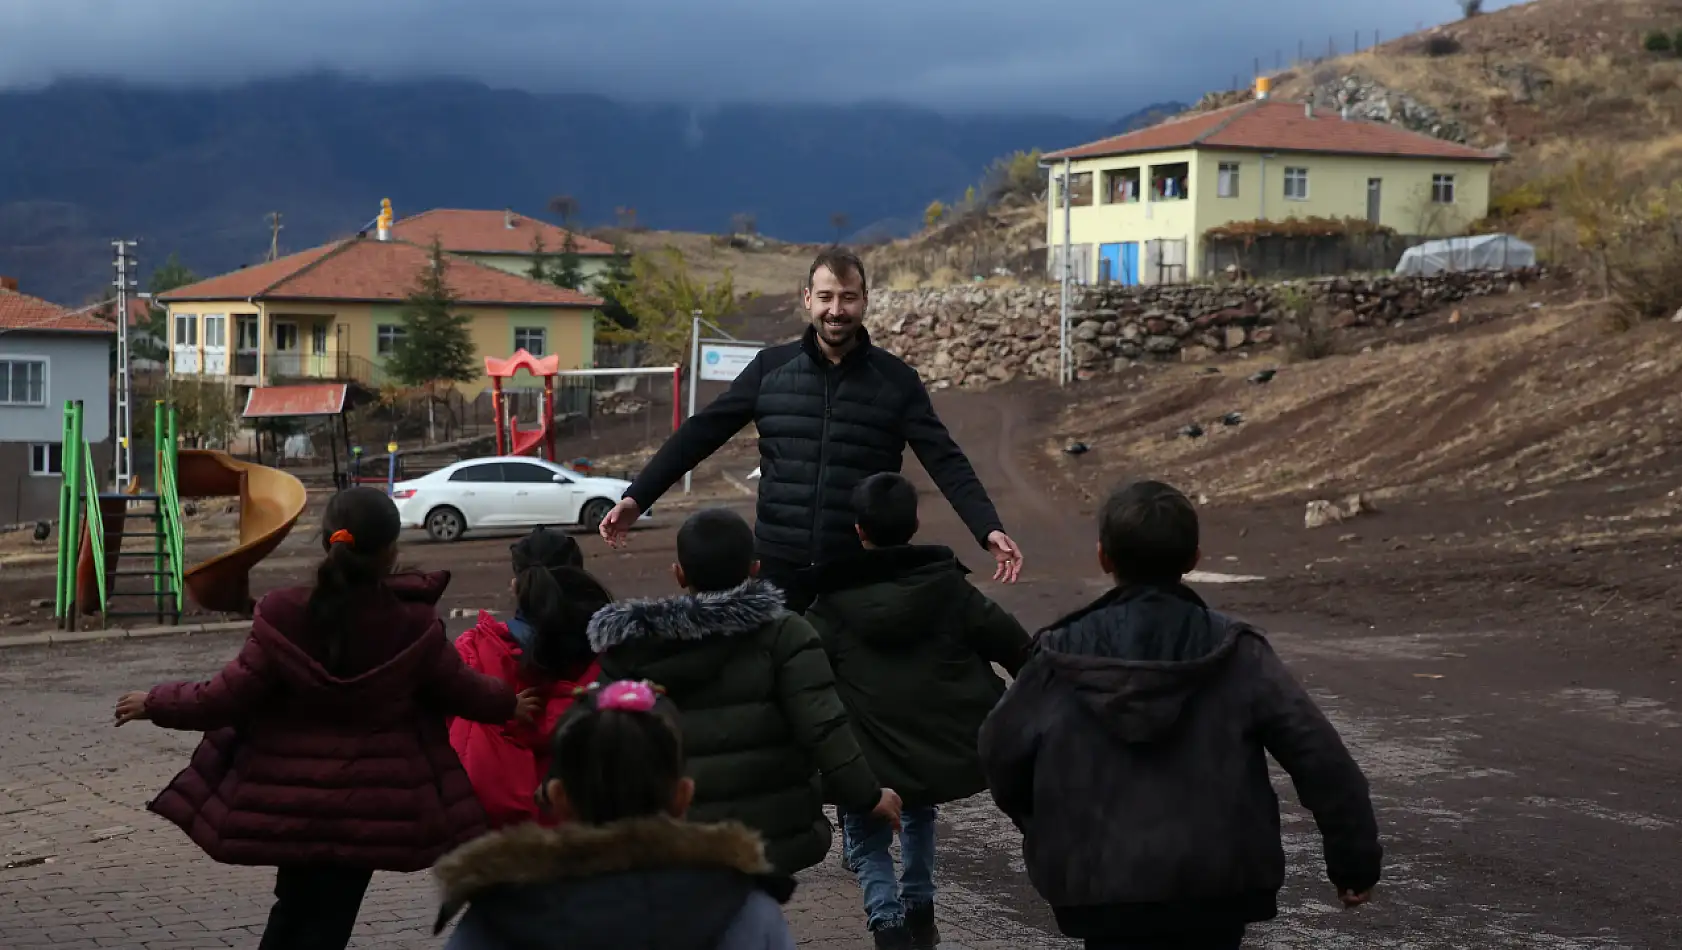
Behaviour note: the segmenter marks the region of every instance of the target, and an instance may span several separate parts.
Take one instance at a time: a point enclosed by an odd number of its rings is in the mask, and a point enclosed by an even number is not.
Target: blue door
[[[1101,244],[1099,250],[1099,283],[1109,283],[1123,280],[1122,251],[1123,244]]]
[[[1139,284],[1139,244],[1135,242],[1128,242],[1121,245],[1121,262],[1119,270],[1121,282],[1127,286],[1135,286]]]

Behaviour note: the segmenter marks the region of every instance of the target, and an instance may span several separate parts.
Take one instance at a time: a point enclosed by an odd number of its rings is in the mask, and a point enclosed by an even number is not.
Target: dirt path
[[[1297,501],[1203,507],[1205,566],[1263,576],[1263,582],[1203,586],[1213,604],[1259,622],[1334,721],[1371,779],[1387,849],[1386,877],[1374,906],[1348,914],[1335,909],[1323,876],[1317,833],[1280,775],[1290,873],[1278,923],[1257,929],[1248,946],[1282,948],[1645,950],[1682,946],[1682,837],[1682,669],[1659,647],[1681,627],[1675,542],[1661,532],[1619,542],[1633,522],[1609,520],[1574,546],[1524,546],[1525,530],[1547,531],[1562,518],[1622,518],[1629,493],[1608,482],[1586,482],[1530,503],[1472,496],[1394,503],[1342,530],[1304,531]],[[1076,608],[1106,588],[1093,558],[1095,501],[1110,486],[1107,468],[1072,482],[1047,453],[1046,423],[1065,397],[1051,389],[936,394],[936,405],[988,488],[1028,560],[1023,582],[1007,588],[990,582],[990,563],[914,460],[906,466],[923,493],[924,541],[952,545],[983,587],[1032,629]],[[205,638],[163,647],[123,646],[0,653],[1,717],[41,740],[0,761],[10,792],[51,811],[52,823],[12,827],[5,841],[43,827],[79,827],[49,804],[70,756],[116,759],[97,723],[80,739],[69,714],[29,733],[38,709],[93,709],[92,696],[131,686],[102,675],[208,671],[232,653],[234,638]],[[1022,876],[1018,836],[984,798],[951,806],[943,816],[943,892],[971,935],[1015,947],[1059,946],[1051,918]],[[411,544],[404,561],[455,572],[443,606],[459,630],[479,607],[507,609],[507,537],[486,537],[452,545]],[[584,537],[588,561],[619,597],[669,593],[675,509],[618,552]],[[842,888],[836,907],[802,924],[814,947],[862,946],[819,923],[850,912]],[[257,589],[304,580],[307,564],[284,558],[263,565]],[[414,934],[421,903],[391,904],[380,926]],[[174,851],[155,883],[196,880],[201,868]],[[132,805],[148,791],[106,778],[78,780]],[[55,894],[65,915],[84,911],[87,901],[72,888]],[[136,748],[150,758],[180,755],[182,744],[148,742]],[[143,769],[147,782],[168,773],[172,758]],[[751,515],[750,498],[725,501]]]

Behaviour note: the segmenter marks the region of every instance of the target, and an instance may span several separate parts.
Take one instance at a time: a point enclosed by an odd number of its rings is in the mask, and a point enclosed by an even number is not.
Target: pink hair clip
[[[650,682],[622,680],[610,684],[602,689],[595,706],[601,710],[616,710],[642,712],[649,712],[655,707],[657,695]]]

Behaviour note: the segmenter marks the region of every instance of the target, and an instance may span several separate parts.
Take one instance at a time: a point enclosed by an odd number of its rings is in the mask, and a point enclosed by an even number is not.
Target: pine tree
[[[584,283],[583,267],[576,240],[572,232],[568,230],[565,235],[558,261],[549,279],[558,286],[575,290],[581,289]]]
[[[530,279],[541,282],[546,282],[552,280],[551,269],[551,258],[548,254],[541,234],[535,234],[532,243],[532,259],[527,275]]]
[[[596,278],[593,285],[593,291],[605,301],[599,311],[606,325],[626,329],[636,327],[636,319],[629,309],[628,303],[635,276],[630,253],[622,249],[616,249],[605,272]]]
[[[430,248],[428,263],[419,273],[415,284],[406,299],[403,313],[404,333],[397,341],[386,368],[393,378],[404,385],[436,388],[442,384],[473,381],[479,375],[475,349],[470,332],[470,316],[452,313],[456,298],[447,283],[448,260],[436,238]]]

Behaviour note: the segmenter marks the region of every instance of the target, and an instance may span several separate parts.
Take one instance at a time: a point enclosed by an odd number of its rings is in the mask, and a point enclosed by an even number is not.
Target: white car
[[[549,461],[523,456],[467,459],[417,478],[396,483],[392,492],[404,526],[423,528],[434,541],[458,541],[468,530],[573,525],[594,530],[631,485],[622,479],[587,476]]]

